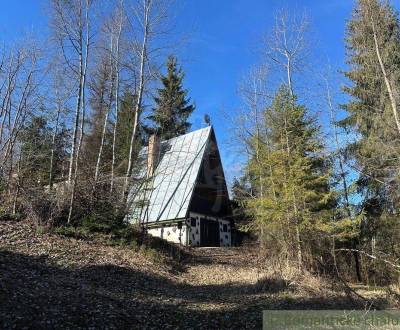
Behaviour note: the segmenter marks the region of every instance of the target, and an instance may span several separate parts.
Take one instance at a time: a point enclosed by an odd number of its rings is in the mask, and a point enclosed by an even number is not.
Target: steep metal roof
[[[134,187],[130,193],[131,209],[129,218],[132,223],[140,219],[140,223],[148,223],[182,218],[186,217],[189,205],[203,157],[208,144],[212,128],[209,126],[169,140],[161,142],[161,147],[159,163],[152,177],[147,180],[142,180],[140,186]],[[144,178],[146,174],[147,147],[144,147],[139,154],[139,158],[144,163],[140,166],[139,177]]]

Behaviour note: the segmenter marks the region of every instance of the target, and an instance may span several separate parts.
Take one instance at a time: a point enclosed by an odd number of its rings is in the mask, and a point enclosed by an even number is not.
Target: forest
[[[107,324],[111,328],[159,328],[158,321],[146,319],[153,312],[167,329],[183,328],[224,329],[261,328],[262,309],[372,309],[397,308],[400,303],[400,17],[392,0],[355,0],[348,20],[343,22],[346,67],[331,66],[329,59],[319,60],[314,57],[312,16],[288,6],[273,14],[273,25],[259,42],[259,60],[247,69],[237,86],[240,107],[225,110],[229,149],[238,159],[241,173],[228,182],[235,230],[242,240],[229,250],[197,250],[174,245],[149,237],[143,226],[130,224],[125,220],[131,210],[130,191],[141,182],[139,152],[154,134],[166,140],[188,133],[193,129],[192,119],[198,108],[185,84],[185,63],[178,55],[185,42],[173,35],[175,2],[170,0],[46,0],[46,18],[50,34],[45,39],[29,34],[12,43],[4,43],[0,50],[0,298],[0,328],[100,328]],[[87,317],[78,317],[72,308],[84,310]],[[236,316],[241,312],[248,317],[246,321]],[[75,290],[85,292],[77,298],[73,294]],[[206,114],[204,126],[213,120]],[[39,311],[45,311],[37,320],[34,316]],[[65,297],[56,292],[64,290]]]

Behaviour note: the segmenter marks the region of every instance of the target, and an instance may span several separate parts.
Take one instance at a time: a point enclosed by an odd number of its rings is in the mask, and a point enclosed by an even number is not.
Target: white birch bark
[[[54,175],[53,171],[54,165],[55,149],[56,139],[57,137],[60,118],[62,107],[62,103],[60,99],[58,87],[56,89],[56,103],[57,105],[56,116],[52,138],[51,149],[50,163],[49,174],[49,190],[51,190],[53,186],[53,175]]]
[[[82,103],[76,108],[82,109],[82,115],[80,129],[80,134],[78,142],[76,145],[75,166],[73,175],[72,179],[71,194],[70,202],[69,211],[67,222],[70,223],[72,218],[74,202],[75,198],[76,187],[78,175],[79,165],[79,157],[83,139],[84,134],[86,101],[85,99],[86,83],[86,79],[88,63],[90,44],[90,27],[89,20],[90,0],[86,0],[85,11],[85,22],[86,28],[85,35],[85,47],[82,47],[82,51],[84,48],[84,60],[79,64],[82,65],[82,74],[80,78],[80,90],[78,94],[78,98]],[[83,44],[83,23],[81,26],[80,32],[82,44]],[[82,52],[80,53],[80,59],[83,59]]]
[[[377,33],[374,21],[371,15],[371,23],[373,34],[375,50],[376,54],[379,64],[380,68],[385,84],[388,93],[393,114],[394,119],[397,129],[400,135],[400,122],[398,113],[398,109],[396,99],[395,86],[391,84],[381,55],[381,51],[379,45]]]
[[[138,122],[142,105],[143,94],[145,86],[145,65],[147,57],[147,48],[149,33],[149,26],[150,22],[149,18],[152,4],[152,0],[143,0],[143,39],[141,47],[140,58],[139,85],[136,94],[136,100],[134,118],[133,130],[130,141],[130,145],[128,159],[128,163],[127,170],[123,187],[122,192],[122,197],[125,201],[125,195],[128,187],[129,179],[132,170],[133,160],[133,150],[137,133],[138,126]]]
[[[115,49],[115,62],[114,64],[116,72],[115,85],[114,98],[115,96],[114,104],[115,110],[114,108],[115,114],[115,121],[113,129],[112,154],[111,174],[110,185],[110,191],[112,194],[114,187],[114,183],[116,156],[116,144],[117,130],[119,115],[119,99],[120,77],[120,40],[122,31],[123,23],[123,4],[121,0],[119,11],[119,23]]]
[[[104,119],[101,140],[97,157],[94,179],[94,188],[96,187],[100,170],[101,161],[105,140],[109,118],[110,110],[111,112],[113,94],[114,86],[113,88],[114,83],[114,79],[113,68],[114,68],[113,61],[113,47],[114,49],[113,40],[114,36],[113,35],[113,31],[111,31],[110,36],[110,59],[109,63],[110,67],[109,80],[111,84],[109,91],[109,100],[106,111]]]

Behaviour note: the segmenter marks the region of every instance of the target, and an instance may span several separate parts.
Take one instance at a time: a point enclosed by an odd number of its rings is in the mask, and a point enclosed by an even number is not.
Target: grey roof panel
[[[132,189],[130,196],[133,203],[130,218],[132,222],[140,220],[142,223],[146,223],[176,219],[185,217],[187,212],[198,173],[200,168],[204,153],[207,147],[211,131],[211,127],[207,127],[166,141],[161,142],[161,151],[159,163],[152,178],[140,186]],[[142,177],[146,174],[147,148],[143,148],[139,155],[143,163],[136,177]]]

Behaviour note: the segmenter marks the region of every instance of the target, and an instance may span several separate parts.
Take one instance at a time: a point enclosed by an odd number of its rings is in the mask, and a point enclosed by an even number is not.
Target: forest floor
[[[285,279],[270,272],[267,268],[261,272],[255,250],[240,248],[210,248],[186,249],[184,261],[178,262],[160,254],[150,255],[125,246],[113,246],[106,240],[93,240],[69,238],[52,233],[39,233],[35,227],[25,222],[0,221],[0,329],[22,328],[59,329],[95,328],[115,329],[259,329],[262,325],[262,311],[268,309],[363,309],[366,303],[354,297],[350,298],[341,291],[333,288],[320,279],[306,276],[301,279]],[[385,308],[388,303],[383,292],[375,292],[370,299]]]

